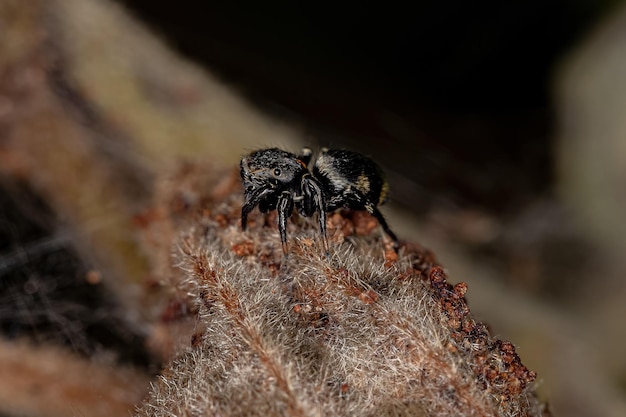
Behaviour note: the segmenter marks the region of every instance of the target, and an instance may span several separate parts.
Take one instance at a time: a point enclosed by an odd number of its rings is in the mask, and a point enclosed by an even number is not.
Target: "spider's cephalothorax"
[[[365,210],[375,216],[385,231],[396,244],[397,239],[377,207],[386,201],[388,186],[382,171],[372,160],[358,153],[344,150],[323,150],[311,172],[308,167],[312,154],[311,149],[305,148],[300,156],[275,148],[257,150],[241,160],[241,176],[243,181],[245,202],[242,208],[242,230],[246,229],[248,214],[258,205],[261,212],[265,213],[275,209],[278,211],[278,225],[284,254],[287,254],[286,222],[295,207],[302,216],[311,216],[317,211],[319,215],[319,223],[324,249],[328,253],[328,245],[326,229],[326,213],[342,207],[355,210]]]

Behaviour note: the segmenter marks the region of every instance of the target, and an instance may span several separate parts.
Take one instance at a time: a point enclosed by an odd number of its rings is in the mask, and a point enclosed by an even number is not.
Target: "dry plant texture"
[[[172,284],[188,295],[191,306],[186,311],[197,313],[198,331],[188,337],[190,347],[182,351],[160,376],[139,416],[203,415],[224,416],[412,415],[437,416],[537,416],[549,414],[533,395],[532,386],[536,375],[522,365],[512,344],[492,338],[485,327],[472,319],[464,297],[467,287],[462,283],[452,286],[431,253],[415,245],[403,244],[397,255],[385,241],[374,219],[365,213],[336,213],[330,217],[331,251],[327,258],[322,251],[315,222],[295,216],[289,227],[290,254],[283,258],[274,215],[263,216],[255,210],[248,232],[240,232],[241,191],[236,175],[224,175],[220,186],[202,188],[220,190],[212,195],[190,186],[189,178],[202,173],[186,167],[178,179],[187,185],[182,189],[173,181],[161,190],[166,193],[145,226],[147,235],[173,236],[165,231],[183,230],[175,239]]]

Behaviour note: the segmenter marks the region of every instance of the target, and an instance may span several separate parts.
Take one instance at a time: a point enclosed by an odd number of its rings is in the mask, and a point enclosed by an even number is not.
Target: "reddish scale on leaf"
[[[215,220],[220,228],[225,228],[227,227],[229,223],[229,218],[224,214],[220,213],[215,216]]]
[[[301,240],[300,238],[300,243],[305,246],[310,248],[314,246],[315,242],[313,239],[309,238],[302,238]]]
[[[390,267],[397,262],[398,258],[398,253],[394,250],[392,245],[386,245],[384,255],[385,263],[384,261],[384,266],[388,268]]]
[[[232,245],[231,249],[235,254],[236,255],[241,257],[253,255],[255,252],[254,248],[254,244],[252,241],[248,240],[249,241],[245,241]]]
[[[368,291],[361,292],[359,295],[359,299],[365,304],[369,305],[375,303],[378,299],[378,294],[372,290],[368,290]]]
[[[330,270],[328,274],[327,275],[331,280],[333,276],[337,278],[334,279],[347,280],[349,277],[349,271],[345,268],[339,268],[335,270]]]
[[[362,289],[356,286],[346,286],[344,292],[345,294],[349,296],[356,297],[360,295],[363,292]]]
[[[461,283],[457,283],[454,287],[454,292],[459,298],[463,298],[465,295],[467,291],[467,284],[464,282],[459,282]]]

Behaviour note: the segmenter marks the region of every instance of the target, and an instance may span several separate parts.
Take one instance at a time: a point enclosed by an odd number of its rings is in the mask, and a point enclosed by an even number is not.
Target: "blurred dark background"
[[[311,142],[320,146],[350,147],[373,155],[386,169],[394,189],[393,199],[423,213],[436,204],[470,207],[477,206],[498,215],[514,211],[535,196],[549,191],[553,180],[551,136],[554,122],[550,92],[551,77],[556,64],[609,6],[610,2],[552,0],[459,2],[377,2],[367,5],[350,2],[219,2],[124,0],[124,4],[188,57],[204,65],[267,112],[299,124],[310,134]]]

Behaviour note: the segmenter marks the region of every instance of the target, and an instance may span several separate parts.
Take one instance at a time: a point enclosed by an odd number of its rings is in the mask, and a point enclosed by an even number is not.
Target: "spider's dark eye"
[[[274,176],[280,176],[281,172],[282,171],[278,168],[275,168],[273,172]]]

